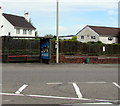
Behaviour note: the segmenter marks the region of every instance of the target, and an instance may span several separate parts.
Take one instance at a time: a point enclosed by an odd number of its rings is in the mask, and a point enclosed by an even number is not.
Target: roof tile
[[[18,27],[26,28],[37,29],[32,25],[23,17],[14,15],[8,14],[3,13],[3,15],[13,26]]]
[[[118,32],[120,31],[120,28],[107,27],[95,26],[87,26],[89,27],[95,31],[97,33],[102,36],[118,36]]]

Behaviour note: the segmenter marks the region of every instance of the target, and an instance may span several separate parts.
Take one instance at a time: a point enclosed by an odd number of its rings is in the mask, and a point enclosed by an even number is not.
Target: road
[[[3,64],[2,67],[2,84],[3,90],[1,94],[3,97],[3,104],[69,104],[90,103],[94,103],[102,102],[112,103],[110,102],[118,103],[118,91],[120,87],[118,83],[118,65],[116,64],[53,64],[45,65],[47,64],[29,63],[12,63],[8,64]]]

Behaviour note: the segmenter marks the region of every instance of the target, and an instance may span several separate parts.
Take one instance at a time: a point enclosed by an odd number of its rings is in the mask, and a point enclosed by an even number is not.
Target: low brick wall
[[[120,62],[120,57],[106,57],[92,56],[79,56],[75,55],[77,56],[73,55],[60,55],[59,58],[59,62],[62,63],[79,63],[84,64],[82,63],[86,64],[90,64],[88,63],[93,64],[119,64]],[[40,62],[39,56],[32,55],[34,56],[27,55],[27,59],[26,57],[24,58],[21,57],[17,58],[19,57],[15,58],[10,58],[9,62],[13,62],[13,61],[16,62],[20,61],[29,62]],[[52,55],[49,63],[55,63],[56,61],[56,56],[54,56]],[[7,56],[4,56],[2,57],[4,61],[2,62],[8,62],[7,60],[8,60]]]
[[[108,59],[98,59],[98,63],[101,64],[119,64],[120,62],[120,58],[110,58]]]
[[[2,58],[2,62],[40,62],[40,59],[38,55],[14,55],[6,56],[8,55],[3,55]]]
[[[120,62],[120,57],[105,57],[91,56],[76,56],[64,55],[60,55],[59,58],[60,63],[83,63],[81,64],[85,63],[98,64],[119,64]],[[55,56],[51,56],[51,60],[50,61],[51,63],[55,62],[56,57]],[[86,59],[89,59],[88,63],[87,61],[86,63]]]

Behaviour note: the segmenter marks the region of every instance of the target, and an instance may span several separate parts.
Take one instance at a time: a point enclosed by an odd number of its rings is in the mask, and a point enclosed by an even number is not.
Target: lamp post
[[[59,13],[58,15],[59,10],[58,5],[59,7],[59,3],[58,0],[57,0],[57,4],[56,7],[57,5],[56,10],[56,63],[59,63],[59,39],[58,35],[59,29],[59,24],[58,26],[59,22],[59,15],[58,17]]]

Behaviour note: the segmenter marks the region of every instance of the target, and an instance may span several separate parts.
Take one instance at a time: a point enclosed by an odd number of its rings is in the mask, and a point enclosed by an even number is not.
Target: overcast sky
[[[103,26],[114,27],[118,27],[118,1],[120,0],[59,0],[59,35],[74,35],[84,27],[87,25]],[[47,34],[51,34],[55,35],[56,31],[56,0],[0,0],[0,5],[2,6],[4,14],[5,13],[6,13],[23,16],[24,12],[24,11],[29,12],[30,17],[34,26],[36,27],[39,34],[39,36],[43,36]]]

